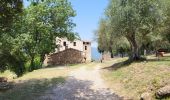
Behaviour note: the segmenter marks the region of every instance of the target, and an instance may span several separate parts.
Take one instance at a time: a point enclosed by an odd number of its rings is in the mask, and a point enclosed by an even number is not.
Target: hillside
[[[64,67],[60,67],[46,68],[41,69],[28,73],[21,77],[13,80],[13,74],[8,71],[4,73],[0,73],[0,76],[8,77],[10,81],[14,82],[14,86],[11,90],[4,92],[0,91],[0,100],[11,99],[14,97],[18,100],[22,100],[27,97],[27,100],[38,98],[42,96],[46,98],[50,95],[51,98],[58,96],[64,98],[60,100],[72,97],[73,98],[78,95],[80,99],[91,100],[95,100],[95,98],[103,98],[100,100],[104,100],[104,98],[128,98],[134,100],[139,100],[142,93],[148,92],[152,95],[152,100],[155,100],[155,92],[162,87],[170,83],[170,58],[169,54],[164,57],[159,60],[159,61],[153,56],[148,57],[148,61],[141,62],[137,62],[127,65],[121,64],[128,58],[116,58],[112,60],[108,61],[104,61],[104,63],[100,63],[96,62],[73,65],[67,66],[68,68]],[[170,100],[170,98],[162,99],[163,100]],[[87,99],[88,95],[93,95]],[[90,88],[94,86],[94,89]],[[61,94],[63,93],[69,93],[67,94]],[[50,100],[55,100],[54,98]]]
[[[135,100],[139,100],[141,94],[146,92],[151,93],[152,98],[154,99],[155,97],[155,92],[160,88],[168,84],[170,84],[170,59],[169,55],[166,55],[166,57],[161,58],[159,61],[153,56],[148,57],[148,61],[142,62],[136,62],[129,65],[122,65],[122,62],[126,60],[126,58],[122,59],[119,59],[119,61],[113,65],[112,66],[110,62],[110,65],[106,64],[102,73],[103,74],[103,78],[105,79],[109,86],[111,88],[117,93],[128,98],[132,98]],[[167,98],[167,100],[169,100],[170,98]]]

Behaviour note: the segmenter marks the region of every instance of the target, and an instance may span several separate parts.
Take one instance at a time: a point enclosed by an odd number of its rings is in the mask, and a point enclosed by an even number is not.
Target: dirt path
[[[69,74],[69,78],[67,79],[65,84],[54,87],[53,90],[47,91],[46,95],[40,98],[42,100],[121,100],[121,98],[120,98],[109,90],[104,83],[100,75],[100,66],[98,65],[96,65],[95,69],[86,69],[86,67],[85,66],[78,69],[74,71],[73,71]]]

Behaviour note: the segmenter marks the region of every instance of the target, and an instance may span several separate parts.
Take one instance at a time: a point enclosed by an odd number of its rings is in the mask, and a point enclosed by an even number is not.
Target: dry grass
[[[99,64],[96,62],[86,62],[88,63],[83,63],[74,65],[70,65],[71,70],[72,69],[76,69],[82,67],[86,67],[87,69],[91,69],[95,68],[95,65]]]
[[[83,66],[89,68],[93,67],[96,63],[87,63],[85,64],[81,64],[69,65],[61,67],[55,67],[47,68],[36,70],[32,72],[27,73],[21,77],[19,78],[13,79],[17,76],[15,74],[9,71],[5,71],[4,73],[0,73],[0,77],[7,77],[9,81],[13,82],[14,83],[14,87],[11,89],[7,91],[0,91],[0,100],[37,100],[38,98],[39,97],[45,94],[46,91],[50,89],[59,84],[63,84],[68,76],[68,74],[72,71],[77,69],[78,68]]]
[[[7,79],[11,79],[9,80],[15,83],[14,84],[13,88],[7,91],[0,91],[0,100],[37,100],[39,96],[40,96],[44,95],[45,91],[52,88],[52,87],[57,85],[58,84],[63,84],[68,75],[68,73],[73,69],[71,68],[65,68],[61,67],[59,68],[47,68],[36,70],[32,72],[28,73],[21,77],[16,79],[13,79],[14,76],[15,78],[15,74],[12,73],[8,71],[4,72],[6,73],[1,73],[0,76],[4,76],[9,78]]]
[[[17,79],[16,78],[17,81],[22,80],[38,79],[51,79],[57,77],[66,77],[70,70],[67,68],[44,68],[46,69],[42,69],[36,70],[32,72],[25,74],[24,76]]]
[[[14,74],[8,71],[2,74],[0,74],[0,76],[4,76],[9,78],[11,81],[15,82],[15,84],[14,88],[8,91],[4,92],[0,92],[0,100],[30,100],[35,99],[40,96],[43,95],[46,90],[50,89],[55,85],[64,83],[65,79],[66,78],[67,78],[69,72],[77,69],[78,68],[83,66],[90,70],[94,69],[96,66],[100,66],[100,64],[103,68],[101,72],[102,72],[103,77],[106,81],[106,82],[116,93],[126,97],[133,98],[134,100],[138,100],[140,96],[143,92],[147,92],[147,91],[153,94],[153,98],[154,98],[154,94],[156,90],[163,86],[167,84],[170,84],[170,59],[169,55],[165,55],[167,56],[162,58],[158,62],[154,56],[150,56],[147,58],[149,58],[148,62],[138,62],[130,64],[131,65],[122,66],[122,63],[118,63],[124,61],[128,58],[122,58],[114,59],[110,61],[104,61],[104,63],[98,63],[94,62],[85,64],[71,65],[70,64],[68,68],[58,67],[60,68],[47,68],[38,70],[25,74],[24,76],[17,79],[12,78],[16,76]],[[112,66],[113,63],[117,63],[116,65]]]
[[[116,92],[121,95],[129,98],[133,98],[134,100],[138,100],[141,94],[145,92],[149,92],[152,93],[153,97],[153,99],[155,98],[154,95],[155,91],[161,87],[165,86],[166,84],[170,84],[170,58],[167,54],[166,56],[168,57],[161,58],[160,61],[155,60],[156,58],[152,56],[150,57],[148,62],[138,62],[130,64],[131,65],[122,66],[121,63],[115,65],[109,68],[109,67],[104,69],[103,74],[104,79],[107,81],[109,86]],[[107,64],[104,66],[112,66],[108,64]],[[122,59],[118,60],[121,61]],[[125,60],[124,58],[123,60]]]

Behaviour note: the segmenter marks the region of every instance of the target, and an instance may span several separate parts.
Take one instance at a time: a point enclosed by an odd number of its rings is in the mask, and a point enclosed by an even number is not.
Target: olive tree
[[[161,18],[162,12],[160,8],[161,4],[161,1],[159,0],[110,0],[110,2],[108,7],[106,10],[106,16],[110,23],[108,24],[112,31],[114,31],[110,33],[113,34],[115,38],[121,37],[125,37],[128,41],[130,45],[131,53],[129,59],[132,61],[136,60],[140,60],[140,52],[139,54],[140,48],[139,39],[141,38],[144,40],[146,36],[147,35],[151,33],[158,32],[158,30],[157,30],[161,22],[162,16]]]

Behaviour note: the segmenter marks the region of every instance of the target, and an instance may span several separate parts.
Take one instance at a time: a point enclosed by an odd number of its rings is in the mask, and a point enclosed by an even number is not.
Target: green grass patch
[[[123,61],[122,59],[116,61],[116,62],[118,61],[119,64],[115,65],[111,64],[106,64],[104,65],[105,67],[102,73],[103,73],[103,77],[111,88],[119,94],[123,96],[131,98],[135,100],[138,100],[141,94],[145,92],[150,92],[153,96],[153,100],[155,91],[164,86],[167,84],[170,84],[170,57],[164,57],[159,60],[159,61],[154,58],[150,59],[146,62],[147,61],[141,62],[136,62],[129,65],[126,65],[122,66],[119,62],[124,61],[126,60],[124,59]],[[106,67],[106,65],[108,66],[110,67]],[[169,99],[164,99],[167,100]]]

